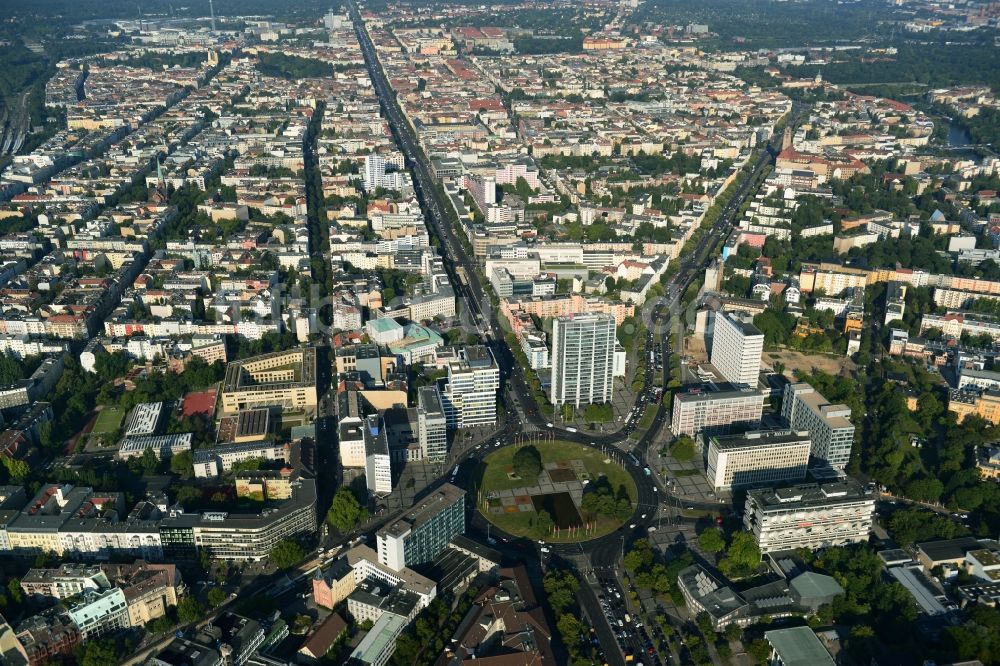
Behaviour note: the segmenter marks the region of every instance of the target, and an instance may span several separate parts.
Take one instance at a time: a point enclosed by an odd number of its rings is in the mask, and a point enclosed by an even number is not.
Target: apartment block
[[[291,456],[291,446],[286,443],[278,443],[266,441],[251,442],[208,447],[195,450],[193,454],[194,472],[196,478],[215,478],[226,472],[230,471],[235,464],[251,459],[260,458],[269,461],[277,461],[290,462]]]
[[[815,549],[866,542],[871,529],[875,508],[875,496],[864,491],[859,483],[849,480],[818,484],[804,484],[786,488],[750,490],[747,495],[743,528],[752,533],[762,553],[801,548]]]

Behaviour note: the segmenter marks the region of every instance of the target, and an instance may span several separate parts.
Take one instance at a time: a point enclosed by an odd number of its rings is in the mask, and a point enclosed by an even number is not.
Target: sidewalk
[[[693,502],[718,504],[721,508],[731,500],[729,493],[715,493],[706,476],[705,462],[699,452],[692,461],[678,461],[671,456],[669,452],[660,455],[666,441],[659,438],[647,448],[647,464],[653,472],[667,487],[669,494],[681,500],[689,500]]]

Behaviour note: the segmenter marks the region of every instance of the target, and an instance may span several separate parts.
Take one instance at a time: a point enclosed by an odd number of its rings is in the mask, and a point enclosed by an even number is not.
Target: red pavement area
[[[63,451],[63,455],[71,455],[75,453],[78,444],[81,439],[92,431],[96,423],[99,413],[93,411],[88,421],[82,429],[67,441]]]
[[[189,393],[184,397],[182,407],[182,414],[186,417],[201,413],[210,417],[214,414],[216,398],[216,391],[214,389],[193,393]]]

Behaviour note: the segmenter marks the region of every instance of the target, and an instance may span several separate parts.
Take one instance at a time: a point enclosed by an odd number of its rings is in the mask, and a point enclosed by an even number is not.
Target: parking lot
[[[599,573],[591,585],[597,596],[601,610],[615,637],[618,647],[628,663],[650,666],[658,666],[672,661],[669,654],[661,657],[654,645],[654,640],[660,642],[662,635],[660,628],[655,626],[648,626],[643,622],[641,613],[636,609],[630,609],[630,603],[620,581],[610,573]],[[600,618],[590,618],[594,623],[601,622]]]

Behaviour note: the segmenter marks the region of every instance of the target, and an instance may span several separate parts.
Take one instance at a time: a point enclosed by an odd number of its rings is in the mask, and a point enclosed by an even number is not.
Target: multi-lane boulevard
[[[589,562],[588,577],[606,587],[616,576],[607,573],[615,571],[629,542],[655,528],[664,506],[676,508],[655,476],[644,472],[645,455],[669,417],[667,400],[658,405],[651,425],[631,449],[624,446],[631,442],[620,433],[595,435],[564,428],[546,420],[535,403],[525,375],[503,337],[500,325],[477,273],[476,264],[457,237],[446,212],[450,203],[443,201],[424,154],[400,108],[385,75],[357,7],[351,3],[350,9],[365,61],[388,123],[413,175],[414,188],[433,233],[437,237],[458,296],[468,304],[501,369],[501,380],[514,404],[506,405],[519,420],[516,428],[509,428],[496,440],[464,452],[456,461],[458,465],[486,454],[486,450],[520,442],[524,431],[550,433],[556,437],[594,447],[621,461],[636,483],[637,503],[633,516],[620,531],[578,544],[550,544],[545,549],[567,561]],[[665,298],[646,308],[649,330],[646,347],[665,342],[671,323],[680,317],[680,301],[686,290],[715,255],[712,251],[732,227],[744,201],[753,193],[760,174],[772,159],[771,143],[758,152],[750,169],[714,223],[686,253],[677,272],[667,281]],[[603,646],[615,645],[617,639],[607,622],[595,590],[585,585],[580,596],[584,609],[594,623]],[[645,371],[646,385],[641,395],[648,396],[664,378],[647,366]],[[484,518],[472,510],[470,530],[485,534],[489,528]],[[631,433],[643,413],[635,409],[621,429]],[[541,549],[539,545],[507,538],[504,547]],[[621,654],[607,651],[610,663],[624,663]],[[430,486],[435,488],[448,478],[443,476]],[[717,508],[717,504],[699,504],[697,508]],[[641,651],[643,644],[630,641]],[[654,340],[653,331],[661,331]]]

